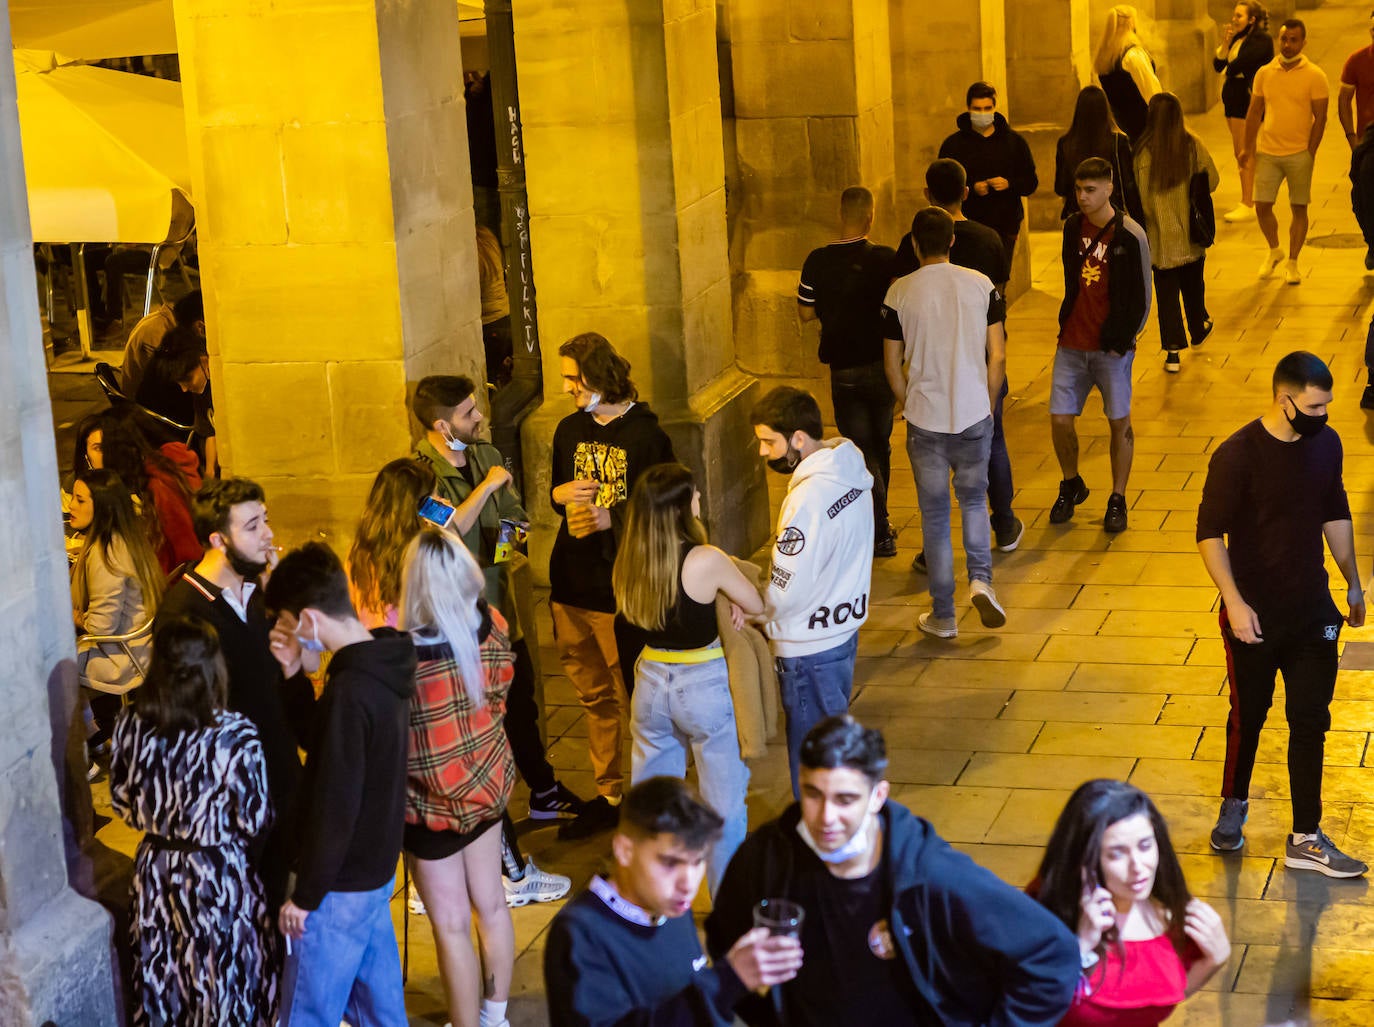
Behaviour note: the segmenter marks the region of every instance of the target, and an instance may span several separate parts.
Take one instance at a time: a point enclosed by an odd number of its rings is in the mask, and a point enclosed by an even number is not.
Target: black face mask
[[[785,475],[791,475],[802,460],[800,452],[792,447],[789,440],[787,450],[783,457],[772,459],[766,461],[768,467],[778,473]]]
[[[1285,415],[1291,427],[1302,437],[1309,437],[1318,433],[1326,426],[1328,419],[1327,414],[1317,415],[1310,415],[1299,410],[1295,402],[1289,397],[1293,407],[1293,416]]]
[[[267,568],[267,563],[251,560],[240,553],[233,544],[225,540],[225,552],[226,558],[231,568],[235,573],[246,581],[256,581]]]

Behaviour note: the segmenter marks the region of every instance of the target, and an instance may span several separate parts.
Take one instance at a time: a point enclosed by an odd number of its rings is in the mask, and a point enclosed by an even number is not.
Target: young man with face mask
[[[787,898],[804,909],[800,940],[806,957],[795,979],[739,1004],[738,1015],[752,1027],[914,1027],[927,1024],[1024,1026],[1057,1024],[1070,1005],[1081,974],[1078,940],[1046,909],[948,845],[929,824],[890,799],[883,735],[844,715],[821,720],[802,743],[801,800],[750,835],[731,861],[705,926],[708,949],[716,958],[752,923],[753,909],[763,899]]]
[[[586,713],[590,754],[598,793],[577,820],[560,827],[560,837],[575,839],[615,827],[623,786],[622,754],[628,693],[639,648],[628,625],[618,624],[611,578],[630,494],[641,474],[651,466],[674,460],[671,442],[648,405],[639,401],[628,363],[602,335],[587,332],[561,344],[563,390],[577,407],[558,424],[552,442],[550,496],[554,511],[563,519],[550,556],[551,611],[560,661]]]
[[[415,689],[416,651],[409,634],[385,626],[369,631],[356,616],[342,562],[324,542],[310,542],[283,557],[266,585],[266,602],[279,615],[288,634],[273,651],[288,674],[298,669],[303,652],[332,652],[318,709],[318,721],[298,799],[298,828],[293,839],[293,887],[277,919],[288,946],[281,990],[281,1024],[402,1024],[407,1022],[399,956],[390,909],[395,872],[402,845],[405,810],[410,701]]]
[[[937,157],[955,159],[966,171],[969,194],[963,205],[963,212],[970,219],[994,229],[1002,239],[1007,262],[1010,267],[1024,212],[1023,198],[1033,194],[1038,187],[1038,178],[1030,147],[1022,136],[1010,127],[1004,116],[996,112],[997,92],[988,82],[974,82],[966,92],[966,112],[957,117],[957,130],[942,142]]]
[[[1198,514],[1197,539],[1202,561],[1221,594],[1220,626],[1227,657],[1230,702],[1221,807],[1210,845],[1218,851],[1236,851],[1244,845],[1243,826],[1248,814],[1248,791],[1261,731],[1273,698],[1276,674],[1283,673],[1293,831],[1287,840],[1285,866],[1341,878],[1365,874],[1367,865],[1342,853],[1320,829],[1324,741],[1338,669],[1338,640],[1342,622],[1358,628],[1365,620],[1365,602],[1356,559],[1351,511],[1342,479],[1343,450],[1339,435],[1326,424],[1334,379],[1324,362],[1312,353],[1299,350],[1282,358],[1273,375],[1273,401],[1268,411],[1223,442],[1212,454]],[[1330,595],[1324,561],[1323,538],[1346,581],[1349,614],[1343,618]]]
[[[297,749],[309,743],[315,703],[314,687],[298,667],[285,677],[272,651],[273,621],[264,605],[261,584],[264,572],[278,560],[262,488],[248,479],[232,478],[206,483],[192,499],[192,520],[205,555],[168,590],[158,609],[157,620],[180,614],[192,614],[215,626],[228,673],[228,708],[251,719],[262,741],[274,819],[267,832],[257,838],[251,856],[264,885],[270,909],[275,910],[284,898],[289,867],[288,842],[294,831],[292,808],[302,772]]]
[[[765,593],[764,629],[775,656],[786,723],[789,763],[794,796],[798,793],[798,751],[809,729],[825,716],[847,712],[851,695],[859,629],[868,616],[874,529],[871,498],[872,478],[855,443],[843,438],[824,440],[820,409],[814,397],[800,389],[780,385],[764,396],[750,413],[760,453],[769,468],[789,477],[787,493],[780,508],[769,583]]]
[[[627,793],[619,809],[619,824],[612,843],[611,873],[593,877],[587,890],[568,903],[553,921],[546,945],[544,971],[551,1027],[587,1027],[616,1024],[653,1024],[662,1027],[725,1027],[734,1022],[734,1006],[755,989],[776,986],[794,978],[804,955],[796,938],[772,935],[748,922],[713,968],[707,966],[690,909],[705,874],[707,852],[722,830],[722,820],[681,779],[658,776],[639,782]]]

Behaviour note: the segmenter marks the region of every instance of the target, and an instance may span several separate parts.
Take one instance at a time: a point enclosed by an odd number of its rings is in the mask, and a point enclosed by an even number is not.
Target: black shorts
[[[430,829],[420,824],[404,823],[403,851],[416,859],[424,861],[435,861],[445,859],[464,849],[492,827],[500,823],[500,817],[485,822],[465,833]]]
[[[1226,78],[1220,93],[1226,118],[1245,119],[1247,115],[1251,97],[1251,89],[1248,80],[1241,78]]]

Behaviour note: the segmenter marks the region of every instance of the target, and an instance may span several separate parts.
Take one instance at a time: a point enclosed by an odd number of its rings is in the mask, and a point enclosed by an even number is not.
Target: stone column
[[[484,371],[457,7],[452,1],[276,0],[271,6],[234,0],[175,0],[222,458],[229,473],[251,476],[265,486],[275,518],[302,534],[326,533],[342,549],[351,537],[365,492],[381,464],[406,452],[413,431],[405,405],[408,384],[431,372],[466,373],[481,382]]]
[[[560,0],[531,0],[513,6],[523,114],[530,214],[546,401],[522,427],[527,481],[537,482],[527,503],[539,526],[532,536],[532,558],[544,573],[555,526],[548,501],[549,449],[554,426],[574,408],[561,393],[560,343],[583,331],[600,331],[630,360],[642,398],[651,403],[671,436],[678,457],[702,475],[703,513],[717,542],[740,554],[754,549],[768,533],[766,495],[747,417],[756,382],[736,365],[726,238],[723,143],[715,38],[715,6],[711,0],[638,0],[570,7]]]
[[[65,553],[62,545],[57,464],[37,302],[12,64],[0,68],[0,504],[5,509],[0,531],[0,686],[5,714],[0,725],[0,1022],[9,1027],[29,1027],[43,1023],[107,1025],[119,1022],[112,971],[111,920],[99,906],[75,893],[68,881],[91,891],[94,879],[82,846],[91,840],[91,797],[84,773]],[[0,37],[9,42],[7,9],[0,3]]]
[[[894,157],[892,76],[887,8],[883,4],[854,0],[808,0],[784,5],[772,0],[730,0],[726,12],[733,83],[735,148],[739,176],[731,243],[736,329],[750,343],[740,362],[755,375],[791,379],[810,389],[829,411],[829,381],[816,357],[817,328],[801,326],[795,309],[798,274],[808,252],[837,238],[839,196],[846,187],[863,184],[875,194],[876,208],[872,239],[895,247],[903,231],[897,211]]]
[[[1070,124],[1078,91],[1092,80],[1091,58],[1094,41],[1090,39],[1089,0],[1040,0],[1032,5],[1019,0],[1005,0],[1008,102],[1016,114],[1014,125],[1030,144],[1040,179],[1040,189],[1029,201],[1029,228],[1043,230],[1059,228],[1062,202],[1053,192],[1055,144]]]
[[[1216,24],[1210,14],[1208,0],[1153,0],[1153,22],[1145,22],[1145,40],[1157,62],[1161,86],[1178,96],[1187,114],[1204,113],[1220,100],[1221,77],[1212,68],[1212,61],[1219,38]],[[1103,21],[1094,19],[1094,27],[1099,34]],[[1225,20],[1229,21],[1233,5],[1226,10]]]

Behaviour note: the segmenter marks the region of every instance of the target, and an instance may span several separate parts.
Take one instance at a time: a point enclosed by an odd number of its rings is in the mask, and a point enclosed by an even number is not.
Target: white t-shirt
[[[903,361],[907,366],[907,388],[903,414],[907,421],[923,430],[945,434],[959,434],[991,415],[987,373],[987,328],[1005,318],[1004,301],[993,284],[983,273],[949,263],[930,263],[891,284],[884,303],[885,334],[888,339],[900,339],[904,342]]]

